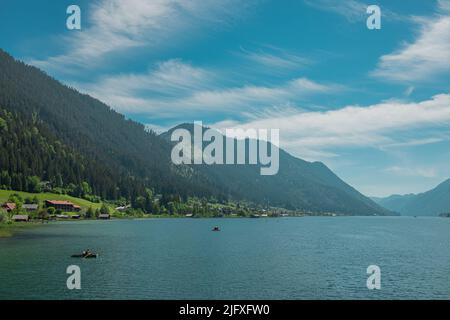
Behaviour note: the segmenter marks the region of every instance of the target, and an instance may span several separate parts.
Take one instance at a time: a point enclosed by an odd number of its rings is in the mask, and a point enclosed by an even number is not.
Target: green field
[[[71,196],[49,193],[31,193],[18,191],[6,190],[0,190],[0,205],[6,202],[11,194],[18,194],[24,199],[37,197],[39,200],[39,204],[41,207],[45,200],[64,200],[69,201],[77,205],[81,206],[83,210],[87,210],[91,206],[94,210],[98,208],[98,209],[103,205],[100,203],[94,203],[83,199],[77,198]]]

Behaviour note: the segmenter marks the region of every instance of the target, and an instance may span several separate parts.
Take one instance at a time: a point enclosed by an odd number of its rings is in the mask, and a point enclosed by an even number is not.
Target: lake
[[[161,219],[61,222],[43,226],[19,234],[14,238],[0,239],[0,299],[450,299],[450,219],[440,218],[382,217],[305,217],[301,218],[245,219]],[[68,290],[66,286],[66,267],[77,264],[81,269],[81,290]],[[381,290],[368,290],[366,286],[368,265],[378,265],[381,269]],[[99,259],[78,259],[69,257],[87,248],[100,254]],[[220,226],[221,232],[210,231],[216,225]]]

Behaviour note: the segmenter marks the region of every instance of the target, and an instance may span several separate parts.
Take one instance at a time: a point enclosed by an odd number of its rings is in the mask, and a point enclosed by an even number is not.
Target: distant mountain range
[[[178,196],[184,199],[191,196],[229,200],[246,200],[263,206],[267,205],[300,210],[319,212],[330,212],[353,215],[387,215],[391,213],[344,182],[322,163],[305,161],[294,157],[280,149],[280,172],[273,176],[261,176],[257,165],[244,165],[228,166],[186,165],[176,166],[171,162],[170,155],[173,144],[167,139],[170,132],[160,135],[145,131],[143,125],[127,119],[103,103],[62,84],[38,69],[17,61],[0,49],[0,161],[0,187],[33,192],[37,181],[45,181],[50,188],[58,188],[76,193],[85,190],[104,199],[112,200],[123,199],[133,202],[150,188],[156,192],[169,196]],[[181,127],[193,128],[185,124]]]
[[[376,202],[382,206],[392,211],[398,212],[402,215],[417,216],[437,216],[446,213],[450,213],[450,179],[445,181],[432,190],[419,194],[398,195],[394,195],[384,198],[371,198]]]

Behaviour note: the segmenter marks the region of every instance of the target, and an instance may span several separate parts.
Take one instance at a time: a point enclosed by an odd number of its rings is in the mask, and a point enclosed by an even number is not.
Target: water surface
[[[166,219],[64,222],[29,230],[13,238],[0,240],[0,299],[450,299],[450,219],[437,218],[387,217],[307,217],[303,218],[257,219]],[[82,290],[68,290],[66,286],[66,268],[73,264],[79,265],[82,273]],[[381,266],[382,290],[367,290],[366,285],[366,268],[373,264]],[[100,253],[100,259],[74,259],[69,256],[86,248]],[[215,224],[221,226],[222,232],[210,231]]]

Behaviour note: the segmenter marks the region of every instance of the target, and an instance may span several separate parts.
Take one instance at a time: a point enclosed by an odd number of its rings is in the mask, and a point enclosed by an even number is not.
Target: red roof
[[[47,202],[54,205],[69,205],[74,206],[74,204],[73,203],[69,201],[53,200],[46,200],[46,202]]]
[[[8,210],[12,210],[16,209],[16,204],[14,203],[6,203],[4,204],[4,208],[6,208]]]

